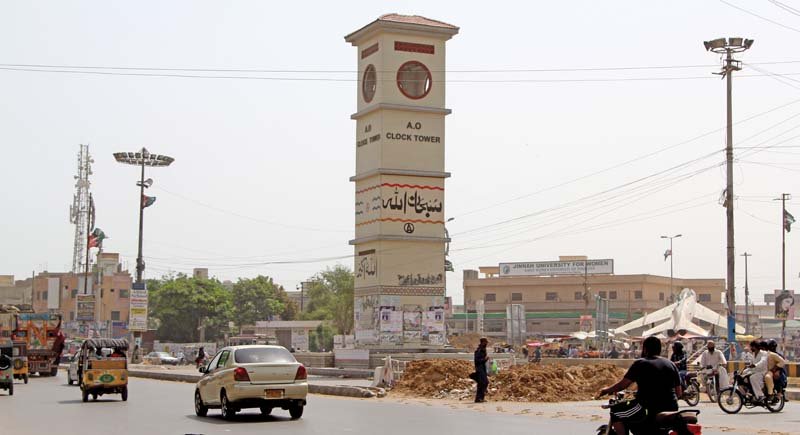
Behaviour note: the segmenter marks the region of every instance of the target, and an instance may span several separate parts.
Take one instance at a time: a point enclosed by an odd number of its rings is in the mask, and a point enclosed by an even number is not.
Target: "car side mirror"
[[[205,366],[202,366],[198,368],[198,371],[201,373],[205,373],[203,374],[207,373],[207,370]]]

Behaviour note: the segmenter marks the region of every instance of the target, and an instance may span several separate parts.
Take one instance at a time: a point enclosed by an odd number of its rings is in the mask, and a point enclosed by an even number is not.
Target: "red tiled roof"
[[[447,23],[416,15],[404,15],[392,13],[383,15],[378,18],[378,21],[384,21],[401,23],[422,25],[454,29],[458,29],[458,27]]]

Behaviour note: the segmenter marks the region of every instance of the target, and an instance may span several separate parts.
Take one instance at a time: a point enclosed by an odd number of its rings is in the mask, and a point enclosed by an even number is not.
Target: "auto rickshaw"
[[[13,379],[23,379],[24,383],[28,383],[28,372],[27,346],[24,341],[13,341],[13,354],[12,358],[13,364]]]
[[[128,381],[127,359],[126,355],[129,345],[127,340],[98,338],[100,339],[87,339],[82,345],[78,367],[78,375],[83,402],[87,402],[90,394],[94,400],[105,394],[120,394],[123,401],[127,401],[128,393],[127,387]]]
[[[7,390],[9,395],[13,395],[14,384],[13,383],[13,364],[12,360],[13,348],[12,342],[8,339],[0,338],[0,390]]]

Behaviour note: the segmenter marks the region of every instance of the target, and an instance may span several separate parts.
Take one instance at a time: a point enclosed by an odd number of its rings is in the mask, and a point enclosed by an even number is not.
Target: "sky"
[[[756,304],[761,294],[781,287],[781,208],[774,198],[785,192],[800,195],[800,11],[766,0],[641,2],[633,1],[502,2],[493,7],[478,1],[219,2],[189,1],[47,1],[0,2],[0,205],[0,273],[26,277],[33,271],[64,271],[70,268],[74,228],[68,220],[79,144],[89,144],[94,163],[91,184],[97,208],[97,225],[107,233],[106,252],[120,252],[127,267],[135,269],[138,193],[136,168],[116,163],[111,153],[141,149],[175,157],[172,167],[148,169],[157,203],[146,210],[144,248],[148,278],[205,266],[220,280],[267,275],[290,290],[319,271],[338,263],[352,267],[352,259],[319,260],[352,255],[354,186],[355,150],[356,50],[342,38],[385,13],[417,14],[458,25],[461,31],[447,45],[447,107],[453,110],[446,120],[446,209],[455,272],[447,274],[447,294],[462,301],[462,270],[514,261],[556,260],[560,254],[615,259],[615,273],[670,275],[662,235],[682,234],[673,247],[675,277],[725,278],[725,210],[718,201],[724,185],[725,82],[712,74],[720,69],[720,56],[705,51],[702,41],[729,35],[755,39],[752,49],[740,55],[744,69],[734,74],[735,215],[737,300],[743,300],[745,251],[749,253],[749,285]],[[786,235],[786,288],[798,288],[800,272],[797,229]],[[77,67],[214,69],[218,72],[89,69]],[[171,74],[185,77],[77,73],[64,71]],[[800,218],[800,202],[790,199],[786,207]],[[245,78],[196,78],[191,75]]]

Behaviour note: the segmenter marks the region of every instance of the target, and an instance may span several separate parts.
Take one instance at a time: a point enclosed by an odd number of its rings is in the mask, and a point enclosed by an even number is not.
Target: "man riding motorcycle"
[[[750,366],[753,370],[749,378],[749,380],[757,404],[762,404],[764,396],[763,392],[765,381],[765,377],[768,367],[768,351],[763,350],[761,340],[753,340],[750,344],[751,351],[755,354],[754,363]]]
[[[676,341],[672,347],[673,352],[669,359],[676,365],[676,367],[678,370],[680,378],[681,384],[682,389],[686,390],[687,359],[687,355],[684,351],[683,343]]]
[[[659,413],[678,410],[677,397],[682,396],[682,391],[678,371],[675,365],[670,361],[660,356],[661,352],[661,341],[656,337],[652,336],[643,340],[642,357],[634,362],[620,381],[612,386],[604,388],[598,393],[598,397],[624,390],[635,382],[638,387],[636,394],[636,398],[641,406],[647,411],[646,416],[642,421],[625,421],[612,417],[611,423],[615,433],[619,435],[626,435],[630,429],[634,434],[655,434],[660,432],[656,423],[656,417]],[[677,420],[673,429],[680,435],[692,434],[682,419]]]
[[[775,393],[775,389],[776,381],[781,387],[785,387],[784,383],[786,379],[785,374],[785,368],[786,360],[777,351],[777,343],[773,338],[767,342],[762,342],[763,350],[767,355],[767,371],[765,375],[765,382],[767,389],[768,398],[772,398]]]
[[[719,367],[724,367],[727,365],[727,361],[721,351],[715,349],[715,343],[712,339],[707,342],[707,349],[702,354],[700,360],[701,369],[712,369],[715,380],[716,390],[715,394],[719,394],[720,384]]]

